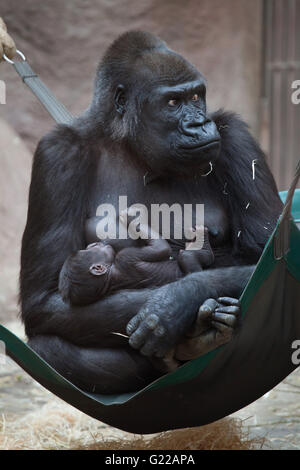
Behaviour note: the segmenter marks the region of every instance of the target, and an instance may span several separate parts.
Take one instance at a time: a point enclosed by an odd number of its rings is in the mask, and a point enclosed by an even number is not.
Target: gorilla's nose
[[[184,119],[183,119],[181,124],[182,130],[184,134],[191,137],[195,137],[207,132],[204,126],[211,121],[211,120],[204,115],[202,114],[196,116],[191,117],[191,116]]]

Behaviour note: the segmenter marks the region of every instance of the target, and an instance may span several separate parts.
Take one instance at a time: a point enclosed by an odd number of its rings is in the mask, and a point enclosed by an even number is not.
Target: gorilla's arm
[[[142,308],[149,296],[149,290],[145,289],[141,289],[136,291],[121,291],[93,304],[86,306],[70,306],[63,302],[59,293],[52,293],[48,295],[44,302],[32,309],[29,319],[25,320],[27,334],[29,337],[37,335],[57,335],[69,341],[74,344],[85,346],[91,345],[105,347],[124,345],[124,340],[111,333],[119,333],[126,334],[126,326],[132,317]]]
[[[88,143],[89,149],[85,148],[77,132],[72,127],[60,126],[41,140],[34,157],[30,190],[27,222],[22,242],[20,284],[22,315],[28,337],[43,334],[56,334],[77,344],[91,344],[100,343],[104,346],[116,342],[116,336],[110,335],[112,331],[125,333],[126,324],[138,311],[147,299],[149,291],[143,290],[132,292],[121,292],[87,307],[72,307],[63,302],[58,292],[58,276],[62,265],[69,254],[85,247],[84,228],[87,210],[88,192],[91,188],[93,176],[96,172],[94,166],[98,162],[92,158],[93,147],[91,142]]]

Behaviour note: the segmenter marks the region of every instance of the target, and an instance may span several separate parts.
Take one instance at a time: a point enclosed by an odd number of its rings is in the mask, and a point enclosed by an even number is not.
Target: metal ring
[[[26,57],[25,56],[20,50],[16,50],[16,53],[21,57],[23,61],[26,61]],[[14,61],[13,61],[10,59],[4,54],[3,55],[3,59],[7,62],[13,65],[14,65]]]

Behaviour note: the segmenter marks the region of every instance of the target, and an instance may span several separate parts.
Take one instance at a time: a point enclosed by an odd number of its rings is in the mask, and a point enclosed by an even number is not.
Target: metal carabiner
[[[20,50],[16,50],[16,53],[21,57],[23,61],[26,61],[26,57],[25,56]],[[7,62],[13,65],[14,65],[14,61],[10,59],[4,54],[3,55],[3,59]]]

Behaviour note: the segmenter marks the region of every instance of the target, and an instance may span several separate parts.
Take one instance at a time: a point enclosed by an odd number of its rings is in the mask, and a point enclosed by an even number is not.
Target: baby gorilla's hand
[[[186,339],[176,346],[175,355],[176,360],[185,361],[194,359],[230,341],[238,324],[238,319],[240,312],[240,303],[238,299],[223,297],[216,300],[211,299],[206,300],[199,310],[196,322],[186,336]]]

